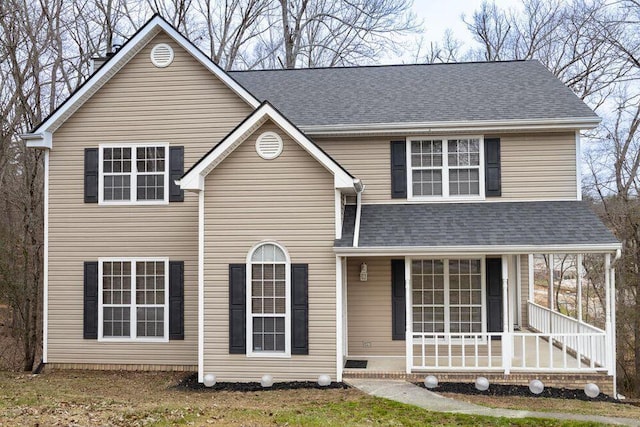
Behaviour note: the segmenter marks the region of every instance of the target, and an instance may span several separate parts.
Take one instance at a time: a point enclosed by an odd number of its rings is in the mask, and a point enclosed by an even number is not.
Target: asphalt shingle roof
[[[533,245],[547,246],[554,245],[613,244],[619,243],[585,201],[541,201],[535,202],[456,203],[406,204],[386,204],[362,205],[359,247],[388,247],[399,246],[432,247],[442,246]],[[343,237],[335,242],[337,247],[352,247],[355,218],[355,205],[345,206]]]
[[[512,120],[578,118],[596,118],[595,113],[537,60],[524,61],[359,67],[250,71],[231,72],[230,75],[261,101],[268,100],[296,125],[301,126],[347,124],[406,123],[448,121]]]

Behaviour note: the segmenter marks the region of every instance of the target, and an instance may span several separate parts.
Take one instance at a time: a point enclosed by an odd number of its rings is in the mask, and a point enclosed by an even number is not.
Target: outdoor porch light
[[[267,374],[266,374],[262,376],[261,381],[260,383],[263,388],[267,388],[272,387],[273,383],[273,378],[271,375]]]
[[[476,389],[480,391],[486,391],[489,387],[490,384],[488,379],[485,377],[477,377],[475,384]]]
[[[360,281],[362,282],[366,282],[368,277],[368,268],[366,263],[362,263],[360,267]]]
[[[331,378],[329,375],[323,374],[319,376],[317,381],[318,385],[322,387],[326,387],[330,385],[331,383]]]
[[[424,380],[424,384],[427,389],[433,389],[437,387],[438,385],[438,381],[437,377],[433,375],[428,375],[430,376],[426,376]]]
[[[600,390],[598,386],[594,383],[587,383],[584,389],[585,394],[589,397],[592,398],[596,398],[600,394]]]
[[[530,380],[529,387],[530,392],[537,395],[543,392],[544,388],[544,386],[543,382],[537,379],[535,379],[531,381]]]
[[[216,376],[210,373],[204,376],[204,383],[205,387],[213,387],[216,383]]]

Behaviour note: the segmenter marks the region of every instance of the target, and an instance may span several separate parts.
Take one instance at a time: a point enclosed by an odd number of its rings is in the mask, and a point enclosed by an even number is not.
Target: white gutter
[[[523,120],[510,120],[450,121],[395,123],[316,125],[299,126],[305,133],[311,136],[383,134],[387,135],[400,134],[423,134],[449,132],[472,132],[557,130],[564,129],[568,130],[587,129],[592,129],[598,126],[602,120],[598,117],[588,118],[539,119]]]
[[[356,191],[356,215],[354,228],[353,243],[353,247],[357,249],[359,242],[359,237],[361,218],[361,206],[362,208],[361,196],[364,191],[364,185],[358,179],[357,184],[354,180]]]
[[[541,246],[543,245],[493,245],[471,246],[405,246],[371,247],[334,247],[334,251],[337,255],[344,256],[375,256],[398,255],[406,256],[435,255],[442,256],[466,254],[472,255],[479,254],[512,254],[535,253],[564,253],[568,252],[587,253],[601,253],[617,251],[621,248],[620,244],[615,244],[557,245]]]

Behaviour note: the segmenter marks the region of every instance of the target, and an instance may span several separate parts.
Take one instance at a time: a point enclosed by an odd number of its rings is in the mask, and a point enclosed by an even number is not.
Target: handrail
[[[529,306],[532,307],[532,306],[536,308],[551,314],[556,317],[559,317],[571,322],[579,325],[588,329],[590,329],[595,333],[605,333],[605,331],[595,326],[578,319],[573,318],[561,313],[540,305],[532,301],[528,301]]]

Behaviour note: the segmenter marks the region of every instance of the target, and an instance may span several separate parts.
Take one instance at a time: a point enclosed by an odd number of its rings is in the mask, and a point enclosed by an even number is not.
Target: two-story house
[[[609,392],[615,383],[615,326],[613,261],[621,246],[581,198],[580,131],[596,127],[601,119],[537,61],[225,72],[165,21],[156,15],[36,129],[23,137],[29,146],[45,150],[44,362],[56,368],[198,370],[200,382],[209,372],[222,381],[257,381],[266,373],[277,380],[313,380],[323,373],[340,382],[344,376],[384,375],[417,379],[431,372],[445,379],[470,380],[481,374],[496,382],[524,382],[537,377],[550,385],[596,383]],[[534,254],[544,254],[548,261],[558,254],[602,254],[606,269],[605,329],[534,302]],[[350,368],[352,360],[367,361],[365,368]]]

